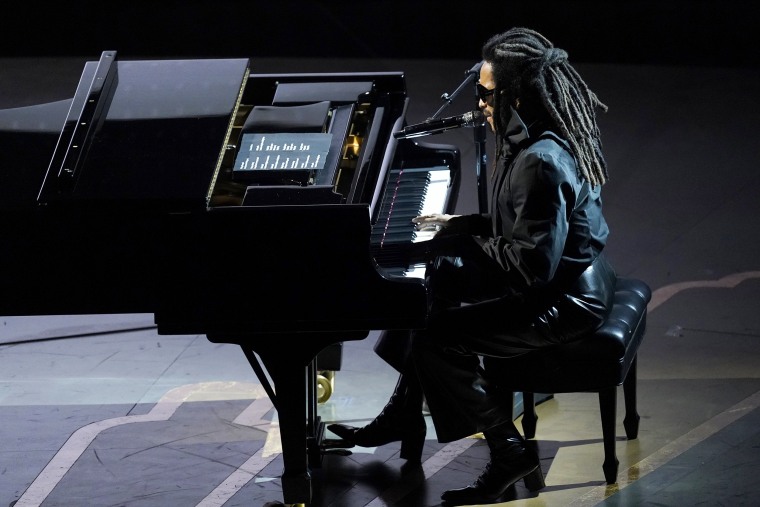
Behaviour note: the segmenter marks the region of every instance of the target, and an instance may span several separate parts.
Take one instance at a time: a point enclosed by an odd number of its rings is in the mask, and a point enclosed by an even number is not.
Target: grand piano
[[[459,185],[459,152],[455,147],[396,138],[391,134],[405,126],[408,100],[403,73],[252,74],[249,59],[159,60],[121,60],[114,51],[104,51],[98,60],[87,62],[71,99],[0,111],[0,233],[3,239],[0,258],[5,273],[0,288],[0,315],[153,313],[159,334],[204,334],[212,342],[238,344],[271,397],[280,419],[284,465],[282,485],[285,504],[308,503],[311,498],[310,468],[318,466],[325,451],[324,427],[317,414],[314,378],[319,354],[345,341],[363,339],[373,330],[424,328],[427,315],[427,292],[408,247],[421,240],[408,219],[422,212],[452,212]]]

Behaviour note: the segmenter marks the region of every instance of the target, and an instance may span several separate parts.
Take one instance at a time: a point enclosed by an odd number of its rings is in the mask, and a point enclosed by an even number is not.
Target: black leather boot
[[[483,432],[491,453],[490,461],[481,474],[472,484],[464,488],[445,491],[441,496],[445,506],[499,503],[509,488],[521,479],[525,480],[525,486],[531,491],[536,491],[543,488],[545,484],[538,457],[534,450],[528,447],[511,422]]]
[[[401,441],[400,458],[412,461],[420,461],[426,434],[426,425],[422,412],[422,391],[415,377],[411,382],[406,375],[400,375],[395,389],[390,399],[379,415],[366,426],[359,428],[342,424],[331,424],[327,428],[348,443],[364,447],[376,447],[392,442]]]

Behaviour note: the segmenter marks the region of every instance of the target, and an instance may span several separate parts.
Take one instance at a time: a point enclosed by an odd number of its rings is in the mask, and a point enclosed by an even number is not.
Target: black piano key
[[[398,249],[391,249],[390,246],[410,244],[416,239],[416,229],[412,219],[420,215],[430,182],[430,174],[428,170],[406,171],[393,170],[390,174],[378,220],[372,232],[371,242],[380,247],[380,252],[376,258],[380,263],[391,263],[395,265],[402,265],[402,270],[406,268],[406,262],[399,256]]]

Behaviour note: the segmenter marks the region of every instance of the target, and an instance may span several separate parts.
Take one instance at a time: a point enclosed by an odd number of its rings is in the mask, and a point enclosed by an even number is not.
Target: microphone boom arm
[[[443,112],[454,100],[462,91],[465,87],[470,85],[479,75],[480,69],[483,63],[481,60],[472,67],[472,68],[465,72],[465,78],[455,90],[451,94],[447,93],[443,93],[441,98],[445,103],[429,118],[434,119],[441,115]]]
[[[488,209],[487,174],[487,157],[485,152],[486,144],[486,131],[485,122],[482,122],[473,129],[476,162],[475,163],[477,189],[478,209],[480,213],[486,213]],[[440,122],[444,120],[436,120],[461,92],[464,88],[477,82],[483,62],[479,61],[472,68],[465,72],[465,78],[452,94],[445,93],[440,97],[445,102],[424,124],[420,124],[414,127],[429,126],[428,123],[435,121]],[[419,133],[412,133],[405,129],[393,134],[394,138],[405,137],[415,137],[442,132],[451,128],[457,128],[465,125],[460,124],[434,131],[422,129],[417,131]]]

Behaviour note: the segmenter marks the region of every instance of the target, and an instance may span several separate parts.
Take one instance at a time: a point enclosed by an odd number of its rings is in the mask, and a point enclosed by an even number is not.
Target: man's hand
[[[416,226],[417,230],[424,231],[437,231],[445,228],[450,220],[460,215],[436,214],[430,214],[428,215],[423,215],[413,218],[412,221]]]

